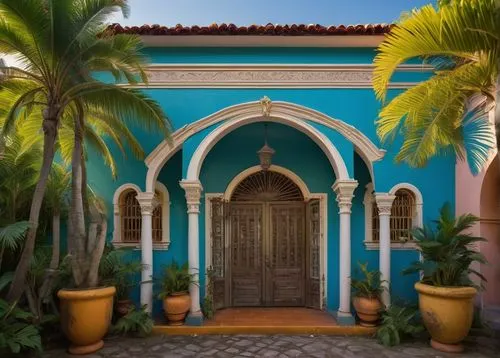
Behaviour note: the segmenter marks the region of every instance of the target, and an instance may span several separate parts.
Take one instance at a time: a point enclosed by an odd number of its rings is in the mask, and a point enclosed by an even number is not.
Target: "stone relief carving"
[[[221,86],[253,85],[292,86],[290,85],[311,86],[329,86],[327,85],[362,86],[371,87],[372,71],[370,68],[362,68],[355,70],[349,70],[333,68],[329,68],[313,70],[309,69],[305,70],[294,70],[282,69],[266,70],[255,68],[242,69],[238,70],[224,68],[218,69],[205,68],[199,69],[178,68],[172,69],[168,67],[148,70],[149,85],[182,86],[196,86],[200,85]]]

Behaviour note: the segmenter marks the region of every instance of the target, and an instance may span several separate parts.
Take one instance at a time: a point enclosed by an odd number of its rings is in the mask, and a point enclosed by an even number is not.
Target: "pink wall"
[[[481,273],[487,278],[487,289],[483,295],[483,305],[488,306],[493,305],[500,306],[500,167],[498,159],[495,159],[489,167],[484,178],[482,187],[480,200],[481,204],[481,216],[480,230],[481,236],[489,240],[481,244],[481,251],[485,256],[490,265],[481,265]]]
[[[486,169],[476,176],[471,174],[466,162],[458,162],[456,166],[456,214],[461,215],[467,213],[473,214],[481,218],[481,222],[472,229],[472,235],[485,237],[488,241],[480,244],[479,250],[485,255],[490,264],[488,265],[479,265],[474,268],[479,271],[487,278],[486,289],[481,296],[482,306],[496,305],[500,305],[500,171],[497,157],[491,157],[489,165]]]

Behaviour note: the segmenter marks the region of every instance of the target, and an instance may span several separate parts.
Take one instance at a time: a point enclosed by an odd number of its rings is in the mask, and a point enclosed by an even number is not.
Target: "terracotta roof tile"
[[[379,35],[388,33],[393,25],[389,24],[378,24],[356,25],[323,26],[318,24],[307,25],[303,24],[279,25],[270,24],[262,25],[238,26],[234,24],[217,24],[215,23],[208,26],[184,26],[179,24],[173,27],[161,26],[157,24],[152,25],[132,26],[126,26],[124,27],[119,24],[111,24],[108,29],[117,34],[124,33],[131,34],[161,36],[210,35],[239,35],[278,36],[324,36],[359,35]]]

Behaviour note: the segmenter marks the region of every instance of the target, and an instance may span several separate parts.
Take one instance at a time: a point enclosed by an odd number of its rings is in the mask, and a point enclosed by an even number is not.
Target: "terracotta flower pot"
[[[117,300],[116,304],[115,305],[115,310],[117,314],[121,317],[125,316],[126,315],[134,308],[134,304],[133,303],[130,299],[125,299],[127,300]]]
[[[462,352],[464,348],[461,342],[468,334],[472,324],[473,318],[473,299],[477,292],[476,288],[470,287],[437,287],[417,282],[415,288],[419,294],[419,306],[424,325],[432,337],[431,342],[431,346],[438,350],[446,352]]]
[[[163,304],[164,309],[166,317],[169,325],[182,325],[191,305],[191,299],[188,292],[180,292],[178,293],[174,293],[164,299]]]
[[[380,319],[380,314],[382,307],[382,302],[377,298],[355,297],[353,300],[353,305],[360,320],[360,325],[367,327],[373,327],[377,326]]]
[[[72,344],[69,349],[70,354],[87,354],[92,353],[102,348],[104,344],[102,339],[108,331],[112,316],[113,310],[113,298],[116,291],[114,287],[101,288],[82,290],[60,290],[57,295],[60,299],[61,323],[63,331]]]

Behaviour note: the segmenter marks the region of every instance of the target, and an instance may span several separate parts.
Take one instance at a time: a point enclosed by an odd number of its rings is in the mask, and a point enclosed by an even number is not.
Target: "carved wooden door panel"
[[[231,203],[229,209],[229,217],[230,223],[229,228],[230,272],[231,282],[230,280],[231,306],[261,306],[263,294],[263,262],[262,258],[263,228],[263,204],[247,203]]]
[[[266,265],[265,285],[266,289],[265,304],[269,306],[305,306],[305,234],[305,210],[304,203],[268,203],[268,217],[269,219],[265,261]]]
[[[306,306],[319,309],[321,308],[321,301],[322,297],[321,288],[320,265],[321,239],[321,231],[320,202],[318,199],[314,199],[307,203],[306,214],[306,229],[307,233],[306,238],[307,245],[306,256]]]
[[[227,261],[225,235],[225,210],[227,204],[225,204],[222,198],[213,198],[210,203],[211,205],[211,214],[212,228],[211,226],[212,258],[211,289],[212,291],[215,309],[224,308],[227,304],[226,296],[228,294],[226,289],[227,283]]]

